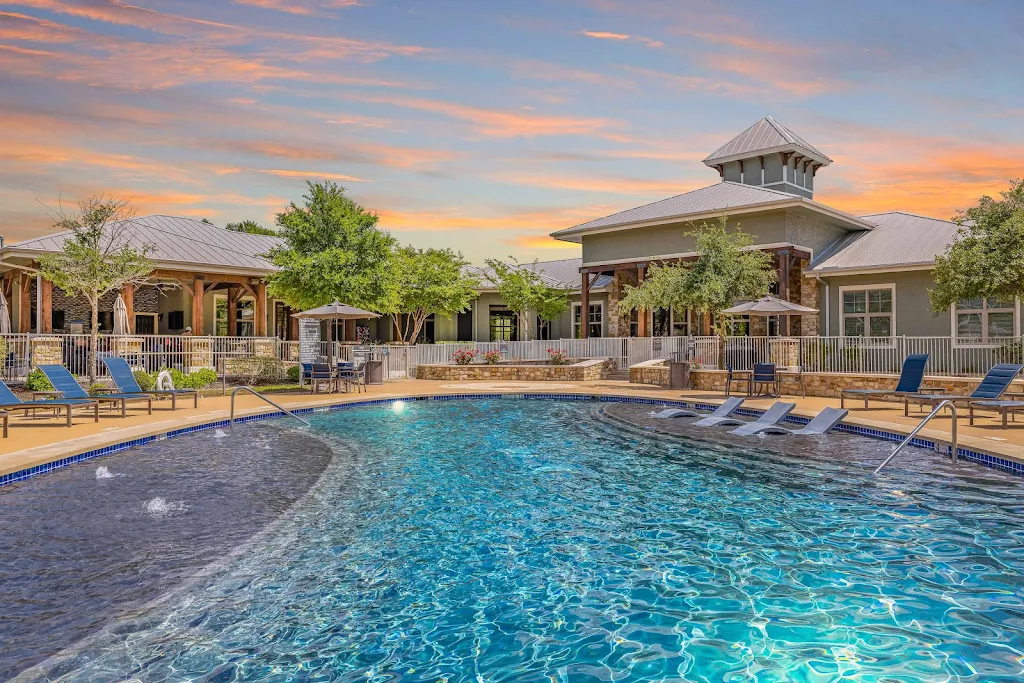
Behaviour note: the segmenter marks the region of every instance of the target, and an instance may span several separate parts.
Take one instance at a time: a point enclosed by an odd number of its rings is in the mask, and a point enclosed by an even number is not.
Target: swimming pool
[[[105,680],[128,677],[144,680],[554,680],[829,681],[1020,680],[1024,650],[1024,504],[1019,477],[979,468],[950,469],[946,459],[921,450],[880,479],[869,474],[890,445],[839,434],[774,453],[762,439],[746,447],[661,437],[607,423],[597,402],[490,400],[404,403],[317,414],[311,435],[280,422],[236,428],[238,438],[216,441],[209,432],[181,438],[179,447],[200,461],[211,444],[247,459],[239,470],[247,496],[284,489],[273,508],[284,512],[269,526],[235,520],[229,541],[208,544],[218,563],[153,603],[115,611],[109,626],[23,674],[26,679]],[[69,468],[64,480],[53,474],[0,490],[0,504],[23,505],[19,528],[36,524],[23,497],[59,498],[69,486],[85,504],[100,486],[107,500],[151,495],[133,476],[94,479],[98,464],[118,474],[131,462],[158,462],[172,441]],[[202,472],[157,477],[151,482],[180,507],[146,522],[152,538],[196,512],[193,490]],[[205,485],[202,527],[215,527],[219,514],[211,502],[239,492]],[[231,457],[222,457],[211,469],[221,483],[231,481]],[[333,454],[328,464],[299,465],[325,445]],[[253,442],[273,444],[266,452],[282,459],[253,457]],[[295,493],[321,471],[304,498]],[[156,571],[161,585],[181,581]]]

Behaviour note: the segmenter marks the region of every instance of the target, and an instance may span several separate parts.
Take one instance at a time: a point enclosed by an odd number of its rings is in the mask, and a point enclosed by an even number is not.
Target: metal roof
[[[817,211],[839,217],[860,229],[871,229],[870,225],[857,218],[808,199],[785,192],[728,181],[724,181],[713,185],[597,219],[552,233],[552,237],[569,241],[580,241],[575,236],[596,229],[615,227],[654,221],[683,220],[691,216],[780,203],[800,204]]]
[[[553,286],[569,288],[576,290],[580,290],[582,282],[580,270],[582,266],[582,258],[575,258],[550,261],[543,261],[519,264],[523,267],[537,272],[546,283]],[[480,286],[485,289],[496,288],[493,269],[487,266],[468,266],[467,268],[480,279]],[[609,285],[612,280],[612,276],[600,275],[591,287],[600,288]]]
[[[831,159],[811,145],[801,137],[769,116],[766,116],[719,148],[704,159],[704,163],[709,166],[720,160],[756,155],[759,151],[770,150],[788,146],[798,147],[818,157],[825,163],[831,163]]]
[[[271,272],[277,269],[264,257],[273,247],[283,244],[281,238],[230,231],[195,219],[160,215],[153,215],[132,219],[130,243],[139,248],[150,245],[150,259],[158,262],[193,267],[237,269]],[[64,231],[10,245],[2,251],[7,253],[30,252],[60,252],[70,232]]]
[[[959,227],[953,222],[901,212],[888,212],[861,217],[875,224],[877,228],[868,232],[851,233],[820,254],[810,270],[822,274],[832,271],[866,269],[898,266],[930,264],[954,242]]]

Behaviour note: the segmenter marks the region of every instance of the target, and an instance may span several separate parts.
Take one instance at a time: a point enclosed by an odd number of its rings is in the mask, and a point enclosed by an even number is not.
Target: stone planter
[[[773,338],[769,341],[772,360],[777,367],[795,368],[800,365],[799,356],[799,339],[795,338],[779,337],[781,338]]]
[[[184,371],[187,373],[192,373],[204,368],[213,368],[213,343],[211,339],[200,337],[184,337],[185,345],[183,364],[185,367]]]
[[[30,339],[30,350],[32,367],[35,368],[43,364],[64,364],[64,341],[62,337],[58,336],[35,336]]]
[[[417,379],[457,381],[589,381],[602,379],[614,371],[615,361],[611,359],[587,359],[567,365],[533,364],[512,364],[504,363],[492,365],[481,364],[459,365],[418,365],[416,372]]]

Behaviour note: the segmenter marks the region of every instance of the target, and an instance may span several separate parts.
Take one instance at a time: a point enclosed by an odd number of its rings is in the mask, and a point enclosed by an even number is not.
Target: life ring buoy
[[[171,373],[167,370],[163,370],[158,375],[156,381],[156,388],[161,391],[174,389]]]

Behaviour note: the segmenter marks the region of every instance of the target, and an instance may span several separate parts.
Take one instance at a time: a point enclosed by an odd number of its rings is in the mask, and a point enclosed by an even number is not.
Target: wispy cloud
[[[236,4],[252,6],[292,14],[306,16],[324,16],[331,9],[337,9],[360,6],[366,4],[357,0],[231,0]]]
[[[621,42],[637,42],[653,48],[663,47],[664,43],[647,37],[606,31],[580,30],[579,34],[587,37],[604,40],[609,40]]]
[[[262,169],[258,172],[280,177],[292,179],[315,180],[319,179],[352,182],[372,182],[372,181],[354,176],[342,174],[324,172],[320,171],[304,171],[273,169]]]

